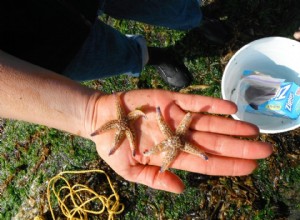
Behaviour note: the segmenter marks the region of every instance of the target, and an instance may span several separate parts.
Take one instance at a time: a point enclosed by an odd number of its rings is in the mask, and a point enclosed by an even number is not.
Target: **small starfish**
[[[116,104],[117,114],[117,118],[116,120],[112,120],[106,123],[99,128],[90,135],[94,136],[111,129],[116,129],[116,131],[111,150],[110,149],[109,155],[111,155],[118,149],[119,145],[118,144],[124,139],[125,135],[129,141],[130,147],[132,151],[132,155],[135,156],[137,147],[136,142],[136,138],[132,122],[142,116],[145,117],[147,116],[140,110],[135,109],[137,110],[131,111],[126,117],[126,114],[121,105],[120,97],[119,96],[115,94]]]
[[[201,157],[205,160],[209,160],[208,159],[207,155],[197,147],[186,141],[184,137],[189,127],[193,115],[189,112],[186,114],[180,123],[175,133],[174,133],[166,123],[163,118],[159,107],[156,108],[157,118],[158,124],[161,131],[167,138],[163,141],[152,148],[151,150],[144,152],[144,155],[147,156],[158,153],[165,150],[166,154],[163,159],[163,163],[161,167],[160,171],[163,172],[168,169],[170,165],[176,158],[180,151],[182,151],[196,155]]]

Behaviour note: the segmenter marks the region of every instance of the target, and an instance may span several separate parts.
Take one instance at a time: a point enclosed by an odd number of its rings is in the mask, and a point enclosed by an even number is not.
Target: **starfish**
[[[201,150],[197,147],[185,140],[184,136],[189,128],[189,126],[192,120],[192,115],[189,111],[183,118],[175,132],[173,132],[163,118],[159,106],[156,109],[156,115],[159,127],[161,131],[166,137],[162,142],[154,146],[151,150],[144,152],[144,155],[147,156],[161,152],[166,152],[160,171],[163,172],[167,170],[172,162],[175,160],[180,151],[182,151],[202,157],[204,160],[208,160],[207,155]]]
[[[109,152],[109,155],[111,155],[118,149],[119,145],[119,143],[124,139],[125,135],[129,141],[129,143],[132,153],[133,156],[135,156],[137,147],[136,142],[136,137],[133,126],[132,122],[142,116],[145,117],[147,116],[140,110],[136,110],[138,109],[131,111],[126,117],[126,114],[121,105],[120,97],[116,94],[115,95],[115,100],[117,112],[117,118],[116,120],[112,120],[106,123],[99,128],[90,135],[94,136],[111,129],[116,129],[116,131],[112,146],[112,147]]]

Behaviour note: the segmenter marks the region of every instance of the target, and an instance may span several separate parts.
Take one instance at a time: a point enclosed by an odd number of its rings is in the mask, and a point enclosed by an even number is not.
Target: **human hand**
[[[266,158],[273,152],[270,144],[240,139],[239,137],[254,137],[258,135],[259,131],[257,127],[251,124],[214,115],[202,114],[198,112],[206,112],[218,114],[231,114],[236,112],[237,108],[233,103],[215,98],[183,94],[160,90],[136,90],[120,94],[121,101],[124,109],[127,113],[141,106],[148,119],[140,118],[134,122],[137,144],[138,148],[134,158],[127,139],[120,143],[120,147],[111,155],[109,154],[115,134],[115,130],[109,130],[91,138],[96,144],[97,150],[100,156],[120,175],[127,180],[134,182],[141,183],[156,189],[164,190],[176,193],[181,193],[184,189],[184,185],[178,176],[169,171],[160,172],[160,166],[162,165],[163,153],[147,157],[143,155],[143,152],[148,150],[165,139],[158,126],[156,118],[156,107],[160,107],[163,116],[165,120],[174,131],[188,110],[192,113],[192,122],[186,137],[189,141],[203,150],[208,156],[208,161],[204,160],[200,157],[183,152],[181,152],[170,166],[172,168],[210,175],[238,176],[250,174],[257,166],[256,159]],[[115,99],[113,95],[104,95],[99,98],[94,106],[92,117],[86,121],[87,129],[91,133],[108,121],[116,119],[116,112]]]

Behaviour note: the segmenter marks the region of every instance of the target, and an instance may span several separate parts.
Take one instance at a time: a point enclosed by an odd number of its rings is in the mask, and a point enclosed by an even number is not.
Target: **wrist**
[[[91,94],[86,103],[84,118],[84,129],[85,137],[90,139],[94,141],[94,139],[91,135],[97,128],[103,124],[108,120],[113,120],[115,116],[114,117],[115,112],[114,108],[115,108],[114,100],[110,98],[110,95],[107,95],[102,93],[98,91],[95,91],[95,92]]]

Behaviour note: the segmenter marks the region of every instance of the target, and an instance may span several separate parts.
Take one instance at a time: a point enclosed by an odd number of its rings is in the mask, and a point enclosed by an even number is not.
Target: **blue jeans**
[[[137,75],[141,72],[148,59],[148,55],[146,43],[143,37],[139,35],[129,36],[124,35],[118,31],[107,25],[98,19],[96,19],[91,31],[79,52],[63,73],[65,76],[78,81],[91,80],[126,73]],[[142,22],[153,25],[166,27],[177,30],[188,30],[193,28],[199,26],[202,18],[202,14],[200,8],[200,0],[100,0],[99,14],[104,13],[118,19],[127,19]]]

